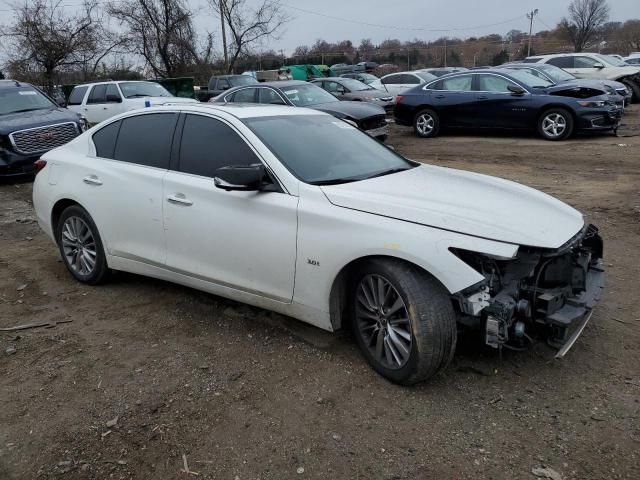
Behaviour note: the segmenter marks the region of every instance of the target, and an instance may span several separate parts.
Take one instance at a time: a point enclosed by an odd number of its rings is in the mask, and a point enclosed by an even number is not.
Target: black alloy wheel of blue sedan
[[[417,136],[424,138],[434,137],[443,129],[500,129],[536,131],[543,139],[554,141],[566,139],[576,132],[617,130],[623,111],[619,104],[613,101],[606,91],[593,87],[584,87],[556,85],[522,70],[496,68],[461,72],[444,76],[424,86],[420,86],[398,95],[394,115],[398,125],[412,126]]]

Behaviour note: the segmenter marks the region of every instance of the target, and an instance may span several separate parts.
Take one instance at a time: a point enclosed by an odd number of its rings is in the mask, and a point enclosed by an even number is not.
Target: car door
[[[475,120],[473,114],[476,100],[475,93],[472,88],[473,84],[473,74],[466,74],[442,79],[431,85],[430,98],[431,102],[440,115],[440,121],[443,126],[460,127],[467,127],[474,126]]]
[[[339,83],[335,81],[330,81],[326,80],[322,82],[322,88],[336,97],[341,100],[348,100],[348,96],[346,94],[346,90],[344,86]]]
[[[292,299],[296,256],[297,214],[298,198],[283,192],[262,192],[226,191],[216,187],[214,181],[216,169],[224,166],[257,164],[262,161],[234,126],[222,118],[188,113],[184,118],[179,150],[176,154],[176,167],[164,178],[164,219],[167,247],[166,268],[224,286],[289,303]]]
[[[164,265],[166,252],[164,243],[162,181],[169,167],[172,141],[178,117],[178,113],[145,113],[113,122],[98,130],[91,136],[95,149],[95,156],[72,172],[77,176],[73,181],[77,183],[82,201],[96,223],[110,255],[155,265]]]
[[[93,86],[89,93],[85,107],[85,116],[90,124],[97,124],[115,115],[120,112],[119,106],[122,101],[118,90],[115,84],[99,84]],[[108,89],[113,99],[110,102],[107,98]],[[119,102],[115,100],[116,96],[120,98]]]
[[[596,79],[603,78],[602,71],[605,66],[602,60],[584,55],[574,55],[573,57],[574,63],[573,68],[568,70],[572,74],[579,78],[592,79]]]
[[[532,105],[530,93],[516,94],[509,91],[509,87],[524,89],[523,87],[501,75],[486,73],[478,73],[476,77],[475,89],[476,93],[476,100],[469,113],[474,117],[476,125],[483,127],[496,128],[524,128],[530,125]]]

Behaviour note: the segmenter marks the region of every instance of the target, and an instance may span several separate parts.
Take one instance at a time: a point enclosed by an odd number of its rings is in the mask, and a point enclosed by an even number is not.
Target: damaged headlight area
[[[482,328],[484,343],[495,348],[523,349],[530,342],[532,332],[544,334],[551,345],[560,349],[560,357],[571,347],[589,318],[592,309],[599,299],[604,282],[603,255],[603,243],[596,227],[589,224],[561,247],[553,250],[527,247],[521,247],[514,259],[506,259],[460,249],[451,249],[452,253],[484,276],[485,280],[458,293],[453,296],[463,325]]]

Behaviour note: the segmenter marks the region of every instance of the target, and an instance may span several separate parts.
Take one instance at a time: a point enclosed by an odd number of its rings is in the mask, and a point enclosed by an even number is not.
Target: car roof
[[[153,111],[174,111],[202,113],[224,112],[239,119],[261,117],[283,116],[304,115],[326,115],[318,110],[313,110],[308,108],[277,105],[259,104],[227,103],[176,103],[174,104],[168,104],[130,111],[129,113],[133,112],[142,113]]]
[[[223,75],[214,75],[210,78],[213,79],[213,78],[222,79],[239,77],[248,77],[255,78],[249,75],[235,74],[225,74]]]
[[[6,89],[13,88],[28,87],[35,88],[31,84],[24,82],[20,82],[16,80],[10,79],[2,79],[4,80],[0,80],[0,88]]]
[[[251,87],[267,86],[277,88],[284,88],[292,86],[296,86],[305,85],[309,84],[309,82],[298,80],[283,80],[281,81],[263,82],[255,85],[251,85]]]
[[[105,81],[83,83],[75,85],[74,88],[81,87],[85,87],[104,84],[121,83],[158,83],[150,80],[103,80]]]

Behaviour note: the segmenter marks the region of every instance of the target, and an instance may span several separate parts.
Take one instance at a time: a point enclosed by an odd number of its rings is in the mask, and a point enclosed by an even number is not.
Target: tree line
[[[382,64],[390,64],[402,69],[431,66],[461,66],[494,65],[526,57],[529,38],[527,32],[512,30],[503,35],[495,34],[462,39],[443,37],[433,41],[388,39],[376,44],[366,38],[355,45],[350,39],[332,43],[318,38],[313,44],[298,46],[289,57],[268,48],[268,42],[279,37],[290,18],[280,0],[262,0],[251,6],[246,0],[208,0],[207,13],[217,17],[210,31],[197,32],[192,21],[199,12],[192,10],[185,0],[88,0],[73,10],[65,7],[60,0],[27,0],[15,9],[11,24],[0,26],[0,37],[9,56],[5,69],[9,77],[38,83],[48,89],[59,83],[75,83],[103,78],[134,79],[145,77],[169,77],[192,76],[202,85],[212,73],[237,72],[277,68],[284,64],[332,64],[345,62],[372,61]],[[609,22],[609,7],[606,0],[572,0],[566,16],[554,28],[538,32],[532,39],[532,53],[596,49],[605,52],[625,53],[640,50],[640,20]],[[222,32],[223,46],[214,46],[214,32]],[[137,68],[135,63],[142,63],[144,68]]]

